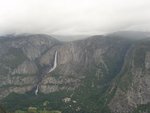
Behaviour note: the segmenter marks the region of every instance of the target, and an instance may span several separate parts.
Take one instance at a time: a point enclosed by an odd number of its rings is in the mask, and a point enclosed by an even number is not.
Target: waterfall
[[[39,86],[37,85],[35,92],[35,95],[38,95]]]
[[[51,67],[48,73],[52,72],[54,69],[55,71],[55,69],[57,65],[57,50],[55,53],[54,63],[52,69]]]
[[[54,67],[50,68],[51,69],[47,72],[49,73],[53,71],[53,69],[54,71],[57,65],[57,50],[55,53],[53,66]],[[35,95],[37,96],[39,91],[39,84],[38,84],[35,91]]]

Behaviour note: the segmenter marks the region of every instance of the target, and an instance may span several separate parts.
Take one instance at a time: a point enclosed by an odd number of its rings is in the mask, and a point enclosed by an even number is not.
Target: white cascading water
[[[55,53],[54,61],[52,69],[51,67],[50,70],[47,72],[49,73],[53,71],[53,69],[54,71],[57,65],[57,50]],[[39,87],[39,85],[37,85],[37,87],[35,91],[35,95],[38,95]]]
[[[38,95],[39,86],[37,84],[37,87],[35,91],[35,95]]]
[[[49,71],[48,73],[52,72],[54,69],[55,71],[55,69],[57,65],[57,50],[55,53],[54,63],[53,66]]]

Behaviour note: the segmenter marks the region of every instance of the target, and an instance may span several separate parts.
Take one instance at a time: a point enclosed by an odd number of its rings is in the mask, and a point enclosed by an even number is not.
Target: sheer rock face
[[[113,39],[109,37],[99,36],[94,36],[93,38],[89,38],[84,40],[70,42],[62,43],[58,41],[53,38],[46,35],[21,35],[19,36],[13,36],[5,37],[1,39],[0,50],[0,61],[1,59],[0,65],[2,68],[0,76],[0,90],[6,93],[6,97],[9,93],[14,92],[21,93],[30,91],[35,88],[38,83],[39,85],[39,91],[44,93],[48,93],[65,90],[74,90],[82,84],[83,85],[82,81],[85,79],[89,71],[93,68],[96,76],[98,80],[105,78],[106,74],[108,77],[111,72],[110,69],[116,66],[110,68],[106,58],[110,58],[112,59],[121,55],[123,55],[120,58],[124,58],[122,57],[128,47],[128,40],[119,38]],[[54,59],[54,55],[56,51],[58,52],[57,63],[57,68],[52,72],[48,74],[48,70],[53,66]],[[121,61],[117,60],[113,62],[115,64]],[[2,93],[1,99],[4,95]],[[5,49],[5,51],[2,50]]]
[[[42,55],[42,54],[55,45],[59,44],[60,42],[53,38],[49,36],[45,35],[19,35],[15,36],[6,36],[0,39],[0,85],[0,99],[7,96],[8,95],[13,92],[22,94],[26,92],[31,91],[36,85],[38,81],[39,71],[38,62],[35,61]]]
[[[17,74],[36,74],[38,70],[38,69],[35,63],[30,61],[25,61],[21,64],[15,69],[14,70],[12,74],[14,75]]]
[[[74,90],[80,86],[81,85],[83,85],[83,80],[85,80],[88,75],[88,71],[90,71],[92,67],[93,68],[97,68],[93,71],[94,73],[93,78],[96,76],[98,80],[103,79],[111,73],[110,68],[114,68],[116,66],[112,67],[108,67],[107,57],[113,58],[117,57],[121,54],[123,55],[119,57],[122,58],[124,53],[126,50],[128,46],[128,41],[123,39],[118,39],[114,41],[110,38],[106,39],[108,38],[102,36],[98,36],[84,40],[76,41],[72,42],[68,42],[64,44],[60,45],[58,45],[52,48],[47,52],[39,58],[40,65],[44,66],[48,66],[48,65],[52,66],[53,64],[55,51],[59,52],[58,53],[57,67],[53,72],[46,74],[45,75],[42,79],[39,90],[44,93],[48,93],[56,91],[67,90]],[[119,59],[115,61],[114,60],[115,64],[119,62],[120,58]],[[124,46],[121,45],[123,44]],[[114,75],[109,75],[112,76]],[[95,86],[98,87],[100,86]]]
[[[149,67],[150,61],[150,47],[149,45],[150,41],[146,42],[137,44],[133,47],[132,48],[129,53],[128,56],[130,55],[129,59],[127,59],[126,67],[123,70],[121,74],[122,77],[121,77],[119,85],[116,87],[118,87],[116,92],[115,95],[111,101],[109,105],[110,109],[115,113],[127,113],[133,111],[133,110],[138,108],[139,105],[145,105],[149,103],[150,101],[150,75],[149,77],[150,71]]]
[[[46,94],[54,92],[69,91],[74,91],[81,86],[89,88],[94,88],[94,91],[102,89],[100,88],[107,86],[112,90],[110,92],[114,91],[113,95],[105,104],[112,112],[117,113],[127,113],[132,111],[138,107],[138,105],[146,104],[150,102],[150,60],[150,41],[145,41],[138,43],[129,39],[123,38],[104,36],[96,36],[83,40],[70,42],[66,42],[66,43],[58,41],[53,38],[46,35],[22,35],[18,36],[14,36],[10,37],[0,38],[0,99],[1,99],[14,92],[16,93],[23,94],[30,91],[34,92],[36,86],[39,85],[39,91]],[[58,54],[57,59],[57,66],[55,70],[49,73],[50,68],[54,65],[54,57],[56,50]],[[109,93],[104,95],[110,96]],[[87,82],[85,85],[85,81]]]
[[[42,35],[38,34],[40,35],[31,35],[19,36],[15,38],[17,39],[11,42],[13,47],[17,48],[20,47],[21,47],[24,54],[26,55],[29,60],[34,60],[39,57],[46,51],[50,48],[59,43],[57,40],[47,35]]]

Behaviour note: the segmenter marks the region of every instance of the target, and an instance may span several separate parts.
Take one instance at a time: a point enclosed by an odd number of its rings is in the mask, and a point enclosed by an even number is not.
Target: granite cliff
[[[9,108],[16,98],[21,98],[25,97],[26,101],[15,103],[23,106],[12,107],[15,109],[21,108],[27,106],[27,102],[33,101],[38,101],[38,106],[46,99],[53,99],[50,101],[56,101],[58,104],[52,103],[48,106],[64,111],[64,113],[68,112],[103,113],[148,113],[150,98],[150,85],[149,83],[150,79],[149,75],[150,71],[150,40],[145,38],[145,36],[135,39],[129,36],[127,37],[115,34],[104,36],[99,35],[88,38],[87,39],[69,42],[61,42],[50,36],[38,34],[39,35],[22,35],[12,36],[14,35],[0,37],[0,100],[5,106]],[[58,60],[54,70],[50,71],[54,65],[56,58]],[[35,90],[39,93],[35,95]],[[37,102],[33,103],[33,105],[37,105]],[[64,101],[67,97],[68,101]],[[29,96],[22,96],[27,95]]]

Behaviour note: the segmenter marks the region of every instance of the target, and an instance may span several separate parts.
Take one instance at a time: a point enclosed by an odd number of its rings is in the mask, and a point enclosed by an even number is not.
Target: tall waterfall
[[[54,69],[55,71],[55,69],[57,65],[57,50],[55,53],[54,64],[53,62],[53,67],[51,68],[50,69],[48,73],[52,72]]]
[[[38,84],[35,91],[35,95],[39,94],[38,93],[39,88]]]
[[[52,69],[51,67],[47,74],[53,71],[53,69],[54,71],[57,65],[57,51],[55,52],[54,61]],[[38,95],[39,88],[39,84],[38,84],[35,91],[35,95]]]

